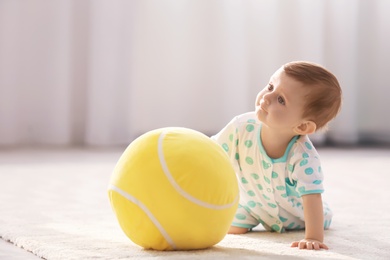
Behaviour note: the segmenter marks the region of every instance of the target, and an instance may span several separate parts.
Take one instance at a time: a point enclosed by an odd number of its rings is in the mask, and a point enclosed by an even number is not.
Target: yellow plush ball
[[[185,250],[206,248],[214,245],[222,240],[227,232],[233,219],[238,203],[239,192],[235,173],[226,154],[221,147],[205,135],[197,131],[185,128],[173,127],[154,130],[146,133],[134,140],[127,148],[119,160],[110,179],[109,196],[112,207],[123,231],[133,242],[147,249],[166,250]]]

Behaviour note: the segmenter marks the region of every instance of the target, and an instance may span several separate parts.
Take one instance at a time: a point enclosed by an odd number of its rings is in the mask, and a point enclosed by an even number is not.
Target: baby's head
[[[306,118],[314,122],[317,130],[322,129],[326,129],[327,125],[338,113],[340,111],[342,99],[342,91],[336,77],[330,72],[318,64],[302,61],[296,61],[285,64],[282,68],[286,75],[304,84],[304,87],[309,89],[306,96],[306,103],[304,107],[304,111],[303,118]]]

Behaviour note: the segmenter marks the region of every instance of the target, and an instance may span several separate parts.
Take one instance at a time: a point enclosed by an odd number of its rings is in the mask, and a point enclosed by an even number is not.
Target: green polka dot
[[[263,205],[262,204],[258,202],[257,204],[259,207],[263,207]]]
[[[283,222],[289,221],[288,220],[288,219],[283,217],[279,216],[279,219]]]
[[[326,219],[324,223],[324,228],[327,229],[329,227],[328,222]]]
[[[317,180],[313,181],[313,183],[314,184],[318,185],[322,183],[322,181],[320,180]]]
[[[263,190],[263,188],[261,184],[257,184],[257,187],[259,190]]]
[[[243,184],[248,184],[248,182],[245,177],[243,177],[242,176],[241,181]]]
[[[237,147],[239,143],[239,139],[237,139],[236,141],[236,145]]]
[[[229,136],[229,140],[232,141],[233,141],[233,134],[230,134]]]
[[[255,173],[252,173],[251,176],[253,179],[258,180],[259,179],[259,175]]]
[[[302,156],[304,158],[308,158],[310,156],[306,153],[303,153]]]
[[[313,174],[314,170],[310,167],[309,167],[305,169],[305,174],[309,175]]]
[[[248,148],[250,148],[253,144],[254,143],[250,140],[248,140],[244,142],[245,146]]]
[[[274,178],[274,179],[278,177],[278,174],[277,173],[273,171],[272,174],[272,178]]]
[[[251,190],[250,189],[247,193],[248,195],[253,197],[254,195],[255,197],[255,193]]]
[[[269,207],[270,206],[271,208],[275,208],[278,206],[275,204],[271,203],[267,203]]]
[[[285,190],[285,186],[277,186],[276,189],[282,191],[284,191]]]
[[[294,171],[294,166],[290,164],[287,165],[289,166],[287,166],[289,171],[292,172]]]
[[[264,169],[267,169],[272,165],[263,160],[262,163],[262,165]]]
[[[300,163],[300,166],[303,166],[307,164],[308,162],[308,160],[307,159],[303,159]]]
[[[293,228],[295,224],[295,222],[290,223],[287,227],[287,229],[293,229]]]
[[[250,123],[256,123],[256,120],[252,119],[248,119],[247,122]]]
[[[312,145],[310,143],[306,142],[305,141],[305,145],[310,151],[312,149]]]
[[[229,151],[229,147],[228,144],[224,143],[222,145],[223,149],[227,152]]]
[[[239,160],[239,154],[237,152],[235,155],[235,159],[238,160]]]
[[[249,207],[254,208],[256,205],[257,204],[253,201],[249,201],[248,204]]]
[[[240,220],[245,220],[246,218],[247,217],[243,214],[238,213],[238,214],[235,215],[236,218]]]
[[[320,165],[318,168],[318,172],[321,173],[322,171],[322,169]]]
[[[252,132],[254,129],[254,125],[250,124],[249,123],[246,127],[246,129],[248,132]]]
[[[264,180],[269,184],[270,184],[270,179],[268,177],[264,176]]]
[[[248,163],[246,164],[252,165],[253,163],[253,159],[252,158],[248,156],[248,157],[245,158],[245,161]]]
[[[286,198],[287,198],[287,194],[281,194],[281,197]]]
[[[275,231],[280,231],[280,227],[277,225],[275,224],[270,227]]]
[[[270,198],[264,194],[262,196],[265,198],[263,199],[270,200]]]

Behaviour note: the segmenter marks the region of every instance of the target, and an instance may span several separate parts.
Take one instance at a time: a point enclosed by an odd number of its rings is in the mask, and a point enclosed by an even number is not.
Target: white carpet
[[[307,251],[289,247],[289,242],[303,237],[304,232],[294,232],[282,234],[271,233],[260,230],[244,235],[228,235],[219,243],[210,249],[194,251],[162,252],[143,249],[132,243],[122,232],[110,207],[106,190],[111,172],[123,150],[80,150],[76,149],[60,150],[41,150],[0,150],[0,237],[45,259],[156,259],[162,258],[179,259],[287,259],[374,259],[390,259],[390,150],[380,149],[319,149],[326,177],[324,198],[332,207],[334,214],[331,229],[325,232],[325,241],[331,250]]]

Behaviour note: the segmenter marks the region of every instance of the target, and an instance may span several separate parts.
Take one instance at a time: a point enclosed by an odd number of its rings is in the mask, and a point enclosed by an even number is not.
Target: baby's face
[[[291,130],[305,119],[302,118],[304,105],[305,105],[305,97],[307,93],[307,89],[304,88],[303,84],[290,77],[282,69],[278,69],[271,78],[269,84],[262,90],[257,95],[255,106],[255,111],[259,120],[269,127],[273,128],[277,131],[286,131]]]

